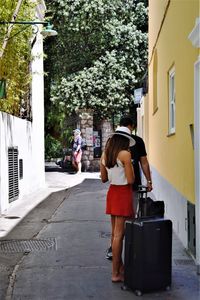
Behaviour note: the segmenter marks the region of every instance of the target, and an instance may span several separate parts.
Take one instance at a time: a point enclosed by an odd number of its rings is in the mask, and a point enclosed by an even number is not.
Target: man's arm
[[[141,158],[140,156],[140,164],[144,175],[147,181],[147,185],[148,191],[151,191],[152,189],[152,182],[150,169],[148,160],[146,156],[142,156]]]

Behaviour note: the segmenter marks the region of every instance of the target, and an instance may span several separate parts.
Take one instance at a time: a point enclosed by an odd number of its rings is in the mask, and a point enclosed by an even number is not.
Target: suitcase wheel
[[[130,290],[129,289],[125,284],[122,286],[121,285],[121,290],[126,291]]]
[[[135,290],[135,295],[138,296],[142,296],[142,292],[139,290]]]

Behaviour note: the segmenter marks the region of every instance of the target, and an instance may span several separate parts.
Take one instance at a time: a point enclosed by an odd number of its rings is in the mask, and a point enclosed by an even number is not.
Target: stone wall
[[[79,114],[80,122],[80,127],[82,135],[82,138],[85,139],[85,140],[87,144],[87,150],[83,150],[82,163],[82,170],[85,171],[89,171],[91,167],[91,162],[92,162],[94,158],[93,151],[93,111],[91,110],[81,110],[77,113]]]
[[[104,149],[106,142],[108,138],[113,132],[113,130],[111,122],[106,120],[103,120],[101,124],[102,138],[102,150]]]
[[[83,150],[82,163],[82,170],[85,171],[99,171],[99,158],[94,158],[93,136],[93,126],[94,128],[93,119],[93,111],[91,110],[79,110],[78,112],[80,123],[80,129],[82,134],[82,138],[85,139],[87,146],[87,150]],[[104,120],[103,122],[102,120],[100,127],[102,135],[102,151],[104,148],[107,140],[109,136],[113,131],[111,123],[108,121]]]

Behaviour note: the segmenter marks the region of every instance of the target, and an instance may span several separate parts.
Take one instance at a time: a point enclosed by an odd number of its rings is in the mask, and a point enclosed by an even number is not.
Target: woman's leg
[[[122,261],[122,250],[123,244],[124,230],[125,222],[126,218],[118,216],[114,216],[114,220],[112,224],[114,223],[114,229],[112,245],[112,251],[113,255],[112,262],[112,281],[115,282],[123,281],[123,276],[120,272],[123,266]]]
[[[112,246],[114,234],[115,224],[115,216],[112,216],[111,214],[111,246]]]
[[[78,173],[82,173],[81,172],[82,165],[81,162],[78,162],[77,165],[77,169]]]
[[[82,156],[82,152],[80,149],[79,152],[78,152],[76,157],[77,171],[79,173],[81,173],[82,163],[81,162]]]

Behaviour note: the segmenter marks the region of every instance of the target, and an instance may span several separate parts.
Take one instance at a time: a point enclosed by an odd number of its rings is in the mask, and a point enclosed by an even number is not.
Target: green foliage
[[[62,157],[63,153],[62,150],[63,148],[61,142],[56,139],[49,134],[45,136],[45,159],[50,160],[52,158],[57,158]]]
[[[70,127],[68,127],[62,131],[60,137],[61,141],[64,141],[62,142],[63,144],[63,148],[68,148],[66,149],[72,148],[73,136],[73,132],[74,128]]]
[[[46,111],[46,126],[50,128],[53,123],[54,131],[56,132],[60,132],[60,128],[63,128],[65,120],[65,115],[61,108],[58,106],[59,107],[54,106],[51,106],[51,108],[48,113],[48,115]]]
[[[6,99],[0,99],[0,110],[10,113],[17,116],[19,115],[20,108],[21,104],[24,100],[29,90],[30,77],[29,66],[31,59],[31,44],[32,30],[31,26],[21,25],[14,25],[12,29],[10,37],[7,43],[3,56],[0,60],[0,79],[6,79],[6,84],[7,90],[6,95]],[[7,0],[0,0],[0,15],[2,21],[11,21],[12,16],[16,8],[17,1]],[[23,1],[17,17],[16,21],[27,20],[34,20],[34,12],[35,12],[33,3],[31,0]],[[8,25],[0,25],[0,52],[5,38],[7,33]],[[23,31],[21,32],[18,34],[19,31]]]
[[[46,62],[46,68],[48,75],[46,82],[48,86],[47,97],[51,97],[52,106],[61,110],[68,115],[81,108],[91,108],[95,110],[100,118],[107,118],[122,111],[127,110],[133,101],[133,89],[139,86],[140,82],[146,71],[147,67],[147,1],[135,0],[50,0],[47,5],[53,16],[54,24],[59,34],[55,40],[47,43],[45,47],[49,58]]]

